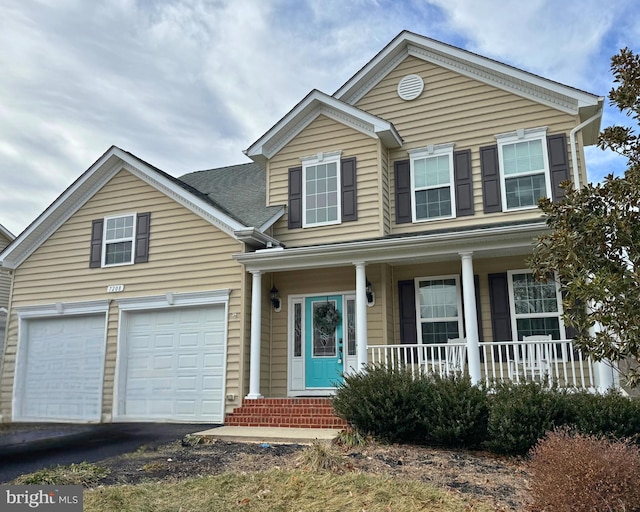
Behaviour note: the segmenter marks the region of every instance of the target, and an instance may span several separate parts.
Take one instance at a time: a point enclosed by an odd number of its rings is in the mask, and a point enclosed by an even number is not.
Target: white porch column
[[[249,394],[245,397],[248,399],[257,399],[263,397],[260,393],[261,355],[261,301],[262,297],[261,278],[262,275],[260,271],[252,271],[252,287],[251,318],[250,358]]]
[[[356,270],[356,326],[356,337],[357,369],[360,370],[367,364],[368,360],[367,347],[368,343],[367,334],[367,317],[366,280],[365,265],[363,261],[354,263]]]
[[[466,331],[467,354],[469,366],[469,373],[473,384],[478,384],[481,380],[481,374],[479,348],[479,338],[477,324],[477,317],[472,252],[460,253],[462,261],[462,282],[463,294],[464,316]]]
[[[594,362],[594,366],[597,388],[598,392],[602,393],[606,393],[610,388],[614,387],[614,370],[609,362],[604,361]],[[590,336],[595,336],[601,329],[601,325],[596,322],[589,330]]]

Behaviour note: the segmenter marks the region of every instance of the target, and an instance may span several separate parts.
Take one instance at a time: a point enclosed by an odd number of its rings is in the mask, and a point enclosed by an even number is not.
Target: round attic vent
[[[400,80],[397,89],[398,94],[401,99],[408,101],[415,99],[420,96],[424,88],[424,81],[420,76],[413,74],[406,76]]]

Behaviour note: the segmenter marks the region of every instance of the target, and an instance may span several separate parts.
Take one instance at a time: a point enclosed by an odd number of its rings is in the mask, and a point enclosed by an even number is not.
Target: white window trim
[[[460,275],[427,276],[415,278],[415,297],[416,319],[416,325],[418,344],[423,345],[422,331],[421,327],[423,323],[420,310],[420,281],[429,281],[453,279],[456,285],[456,299],[458,311],[457,319],[453,317],[431,318],[428,322],[441,322],[458,320],[458,333],[460,338],[464,338],[464,317],[462,307],[462,297]]]
[[[302,228],[324,226],[340,224],[342,221],[341,203],[342,197],[341,172],[341,151],[334,151],[332,152],[321,152],[315,155],[304,157],[301,158],[302,166]],[[307,167],[313,166],[319,164],[333,163],[336,162],[337,196],[337,219],[333,221],[311,223],[307,223],[306,178]]]
[[[506,189],[506,178],[522,177],[536,174],[540,174],[540,172],[512,175],[507,177],[504,172],[503,149],[505,145],[536,140],[541,140],[542,144],[546,197],[552,197],[551,180],[549,165],[548,149],[546,139],[547,127],[529,129],[519,129],[515,131],[496,135],[498,146],[498,154],[501,192],[501,196],[503,211],[517,211],[535,209],[538,207],[537,202],[533,205],[514,208],[507,208]]]
[[[137,213],[123,213],[125,214],[112,215],[104,218],[102,240],[102,267],[108,267],[106,268],[128,265],[132,265],[135,260],[136,237],[137,233]],[[115,219],[124,217],[133,217],[133,227],[132,236],[124,238],[111,240],[107,241],[106,237],[107,231],[107,225],[109,220]],[[106,260],[107,244],[111,244],[123,242],[131,241],[131,257],[129,262],[107,264]]]
[[[559,320],[560,339],[566,339],[566,334],[565,327],[562,316],[563,314],[562,297],[559,284],[557,277],[554,281],[556,292],[556,300],[558,308],[558,312],[552,312],[529,314],[521,314],[516,317],[515,305],[515,301],[513,281],[513,276],[521,274],[532,274],[533,272],[528,269],[520,269],[507,271],[507,276],[510,312],[511,319],[512,337],[513,340],[518,340],[517,320],[521,318],[529,318],[533,317],[538,318],[553,318],[557,317]]]
[[[453,153],[454,143],[431,145],[421,148],[414,149],[408,151],[410,158],[411,190],[412,220],[413,223],[431,222],[446,219],[455,218],[456,214],[455,181],[454,183]],[[441,156],[446,154],[449,158],[449,183],[451,202],[451,215],[439,217],[421,219],[417,219],[416,191],[427,190],[435,188],[444,188],[443,184],[431,187],[424,187],[416,188],[415,181],[414,162],[421,159]]]

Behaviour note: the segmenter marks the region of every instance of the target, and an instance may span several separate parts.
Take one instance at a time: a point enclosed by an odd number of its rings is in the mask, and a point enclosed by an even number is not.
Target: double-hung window
[[[341,222],[341,196],[340,187],[341,181],[340,170],[340,151],[330,153],[323,153],[302,159],[303,185],[303,227],[337,224]]]
[[[546,138],[546,127],[528,130],[521,130],[496,136],[498,143],[498,152],[502,185],[502,202],[505,210],[513,210],[536,207],[540,197],[551,197],[551,184],[550,180]]]
[[[420,343],[426,344],[441,343],[446,343],[448,339],[459,338],[462,332],[462,312],[460,289],[458,276],[444,276],[442,277],[418,278],[416,282],[417,304],[417,316],[419,324],[418,334]]]
[[[105,266],[130,264],[133,263],[136,218],[135,214],[130,214],[114,217],[109,217],[105,218],[104,227],[103,261]]]
[[[562,309],[562,304],[560,291],[557,282],[551,278],[544,282],[537,281],[530,271],[508,271],[508,283],[511,300],[512,326],[514,339],[522,340],[524,336],[541,335],[551,335],[553,339],[565,339],[564,326],[561,319]]]
[[[454,178],[453,163],[453,150],[454,144],[440,144],[409,151],[412,183],[412,210],[413,222],[454,217],[455,213],[455,199],[453,189]]]

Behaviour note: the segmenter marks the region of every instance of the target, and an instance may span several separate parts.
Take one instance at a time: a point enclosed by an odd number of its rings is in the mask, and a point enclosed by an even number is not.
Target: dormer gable
[[[341,101],[317,90],[313,90],[275,125],[259,139],[243,152],[257,163],[264,163],[274,155],[318,117],[322,115],[353,128],[373,138],[381,140],[384,146],[391,149],[401,147],[402,140],[392,123]]]

